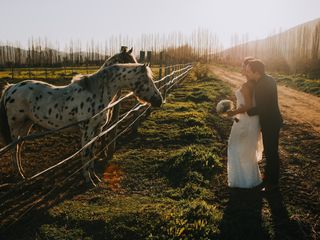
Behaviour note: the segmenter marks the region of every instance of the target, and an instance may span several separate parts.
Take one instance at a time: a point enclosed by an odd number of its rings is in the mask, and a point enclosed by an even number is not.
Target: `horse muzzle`
[[[150,100],[151,106],[156,107],[160,107],[162,105],[163,101],[162,96],[153,96]]]

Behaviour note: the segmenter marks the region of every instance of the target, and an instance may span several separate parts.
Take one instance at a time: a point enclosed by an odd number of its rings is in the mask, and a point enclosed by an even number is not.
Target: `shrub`
[[[188,180],[197,181],[203,182],[205,179],[209,179],[214,173],[221,165],[220,161],[221,161],[220,157],[215,154],[211,152],[206,148],[201,146],[192,145],[181,149],[174,153],[164,165],[163,171],[173,185],[179,185],[184,183]]]

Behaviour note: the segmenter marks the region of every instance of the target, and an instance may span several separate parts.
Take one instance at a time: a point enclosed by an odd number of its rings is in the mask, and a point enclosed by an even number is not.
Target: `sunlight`
[[[103,175],[103,179],[104,181],[111,190],[115,192],[119,191],[121,189],[121,185],[120,184],[124,174],[119,165],[111,163],[107,166],[107,167]]]

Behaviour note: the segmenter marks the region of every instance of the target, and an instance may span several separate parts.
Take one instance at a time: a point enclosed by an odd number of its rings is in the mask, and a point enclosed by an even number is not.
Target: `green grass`
[[[320,96],[320,79],[309,79],[305,77],[307,76],[301,75],[289,75],[277,74],[273,74],[280,84],[282,84],[294,89],[302,91],[308,93],[318,96]]]
[[[108,179],[102,186],[75,197],[50,209],[48,220],[42,224],[39,230],[39,239],[214,239],[220,234],[219,226],[223,214],[217,205],[213,203],[214,194],[211,189],[211,182],[215,175],[221,171],[224,152],[220,150],[225,148],[225,142],[219,141],[220,137],[218,133],[221,129],[230,127],[231,122],[227,121],[216,116],[213,110],[219,99],[224,98],[229,92],[222,82],[210,76],[198,79],[194,71],[180,86],[167,96],[167,101],[160,110],[153,111],[149,117],[139,127],[137,135],[134,139],[121,138],[118,144],[118,149],[110,163],[118,171],[117,176],[120,180],[116,188],[112,188]]]
[[[76,67],[70,68],[72,67],[60,68],[15,68],[13,72],[13,80],[12,77],[12,71],[9,69],[4,69],[0,70],[0,85],[6,82],[14,83],[29,79],[36,80],[45,81],[50,83],[59,85],[66,84],[66,81],[70,81],[75,75],[80,74],[90,74],[96,72],[101,66],[91,66],[87,68],[85,67]],[[158,68],[152,68],[155,77],[158,77],[158,72],[159,72]]]
[[[275,78],[279,84],[287,86],[287,87],[317,96],[320,96],[320,79],[316,77],[310,76],[312,75],[307,73],[305,74],[295,74],[297,75],[290,74],[286,74],[275,72],[267,72],[267,74],[269,74]],[[231,71],[236,72],[240,72],[242,68],[232,66],[230,65],[218,65],[220,66]]]

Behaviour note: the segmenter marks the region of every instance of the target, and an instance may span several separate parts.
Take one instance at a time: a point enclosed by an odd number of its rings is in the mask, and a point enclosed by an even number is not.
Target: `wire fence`
[[[27,181],[31,181],[53,170],[78,156],[84,150],[104,137],[108,134],[108,142],[101,148],[96,156],[98,156],[110,146],[115,143],[118,138],[130,129],[134,132],[138,128],[140,120],[146,113],[150,109],[150,105],[146,103],[140,103],[138,102],[129,110],[119,116],[119,111],[113,118],[117,119],[117,121],[112,121],[106,128],[75,152],[57,163],[43,170],[24,180],[23,183]],[[54,130],[50,130],[43,132],[20,137],[15,141],[0,149],[0,157],[10,150],[14,149],[19,144],[25,141],[29,141],[45,137],[51,134],[64,131],[68,128],[76,126],[93,118],[95,118],[101,114],[106,114],[106,111],[118,106],[125,100],[133,96],[133,92],[130,92],[100,111],[100,112],[90,118]],[[180,81],[185,78],[193,67],[192,64],[177,64],[179,65],[166,66],[164,68],[166,74],[163,78],[159,74],[159,79],[154,82],[164,97],[164,103],[167,92]],[[93,161],[95,161],[98,157],[94,157],[81,165],[81,166],[70,175],[65,178],[65,181],[85,167]],[[120,124],[124,123],[132,114],[133,118],[127,124],[124,129],[120,132],[115,131]],[[159,67],[159,73],[162,73],[162,64]],[[19,185],[23,182],[18,182],[17,185]]]
[[[111,121],[103,131],[93,138],[85,145],[75,151],[74,153],[53,165],[33,175],[22,181],[12,184],[8,183],[9,189],[2,191],[0,198],[0,214],[1,230],[6,231],[25,218],[32,212],[47,206],[51,206],[59,200],[67,196],[69,191],[71,186],[74,188],[79,183],[74,181],[75,177],[78,173],[92,162],[98,160],[100,154],[111,147],[117,140],[121,136],[125,134],[129,131],[135,131],[139,126],[140,120],[146,116],[151,106],[145,103],[135,102],[129,111],[127,105],[122,114],[118,111],[114,117],[118,121]],[[191,63],[182,65],[168,66],[164,67],[166,75],[160,78],[154,82],[161,92],[163,96],[186,77],[193,67]],[[66,129],[82,123],[82,121],[59,129],[51,130],[22,137],[16,141],[0,149],[0,157],[8,151],[12,149],[18,144],[24,141],[30,141],[43,138],[51,134],[64,131]],[[108,141],[98,152],[94,157],[85,162],[79,162],[79,155],[82,151],[102,138],[108,136]],[[132,97],[134,93],[128,93],[120,98],[92,117],[93,119],[100,114],[105,114],[107,110],[118,107],[125,101]],[[121,131],[114,131],[120,125],[121,123]],[[163,68],[160,64],[159,68]],[[103,164],[107,164],[106,160]]]

